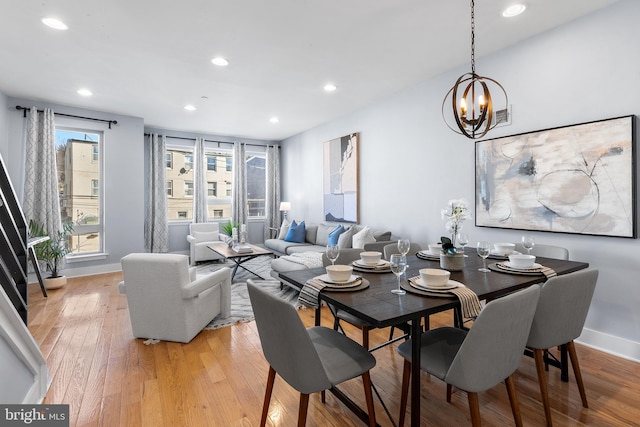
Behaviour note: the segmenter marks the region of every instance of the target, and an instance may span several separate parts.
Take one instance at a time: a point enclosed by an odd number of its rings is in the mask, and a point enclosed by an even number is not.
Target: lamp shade
[[[291,203],[289,202],[281,202],[280,205],[279,210],[282,211],[289,211],[291,207]]]

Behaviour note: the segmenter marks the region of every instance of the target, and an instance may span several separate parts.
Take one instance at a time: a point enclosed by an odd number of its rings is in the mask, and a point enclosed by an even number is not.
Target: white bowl
[[[419,271],[422,282],[426,285],[432,287],[441,287],[446,286],[449,280],[450,276],[450,272],[446,270],[438,269],[434,269],[429,268],[425,269],[420,269]]]
[[[326,267],[327,274],[332,281],[337,282],[343,282],[348,280],[352,274],[353,270],[351,266],[343,265],[331,265]]]
[[[377,265],[380,260],[382,256],[382,252],[372,251],[365,251],[360,253],[360,255],[361,261],[367,265]]]
[[[442,249],[442,244],[440,243],[436,243],[438,244],[430,244],[428,245],[429,251],[432,255],[433,254],[437,255],[441,253]]]
[[[509,256],[509,261],[512,267],[519,268],[530,268],[534,265],[536,258],[534,255],[520,254],[513,254]]]
[[[494,243],[495,250],[499,253],[501,254],[508,255],[512,253],[515,249],[516,244],[512,243]]]

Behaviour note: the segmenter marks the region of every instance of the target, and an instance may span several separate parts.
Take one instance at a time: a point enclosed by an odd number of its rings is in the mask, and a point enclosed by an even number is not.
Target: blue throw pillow
[[[328,234],[328,245],[338,245],[338,241],[340,234],[341,234],[345,231],[344,226],[340,225]]]
[[[289,227],[289,229],[286,236],[284,240],[288,242],[297,243],[304,243],[306,234],[305,224],[304,221],[297,223],[294,220]]]

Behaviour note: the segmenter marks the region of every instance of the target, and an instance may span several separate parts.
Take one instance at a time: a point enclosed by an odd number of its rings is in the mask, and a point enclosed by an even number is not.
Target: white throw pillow
[[[351,248],[352,246],[352,238],[355,230],[354,227],[348,227],[344,232],[339,235],[338,242],[338,247],[341,249]]]
[[[362,230],[352,236],[352,244],[353,248],[364,249],[364,245],[368,243],[372,243],[377,242],[369,226],[365,226]]]
[[[192,234],[196,241],[196,243],[215,241],[219,240],[219,233],[215,232],[200,232],[194,231]]]
[[[284,240],[288,232],[290,224],[288,220],[285,218],[282,223],[277,239],[282,240]]]

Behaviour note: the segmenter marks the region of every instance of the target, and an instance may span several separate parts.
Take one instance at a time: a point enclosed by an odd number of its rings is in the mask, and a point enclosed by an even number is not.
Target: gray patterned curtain
[[[168,222],[167,205],[166,182],[166,157],[165,153],[166,141],[165,137],[158,138],[158,134],[153,134],[149,136],[149,163],[148,186],[145,217],[145,250],[148,252],[168,252]]]
[[[271,238],[271,228],[276,228],[280,227],[280,214],[279,207],[281,198],[280,195],[280,146],[268,146],[266,152],[266,180],[265,209],[266,218],[265,219],[264,236],[265,240]]]
[[[38,113],[37,108],[32,107],[28,113],[27,120],[27,136],[23,208],[26,221],[33,220],[42,226],[51,237],[61,230],[61,220],[56,158],[54,112],[50,109],[45,109],[43,113]]]
[[[207,208],[207,192],[206,169],[206,163],[204,142],[204,138],[197,137],[196,140],[194,152],[194,187],[193,210],[193,221],[196,223],[202,223],[207,222],[208,217]]]
[[[236,142],[234,144],[233,159],[233,179],[232,202],[232,221],[241,224],[245,224],[247,219],[247,190],[246,167],[246,148],[244,143]]]

